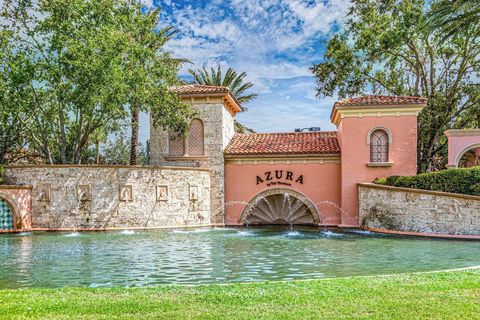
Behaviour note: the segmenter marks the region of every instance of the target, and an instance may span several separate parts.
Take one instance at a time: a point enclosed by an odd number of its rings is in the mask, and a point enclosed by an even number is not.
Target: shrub
[[[474,195],[480,195],[480,167],[475,167],[471,168],[466,168],[445,170],[437,172],[428,173],[424,173],[414,176],[391,176],[385,179],[377,179],[373,182],[391,186],[408,188],[412,188],[447,192]]]
[[[4,182],[3,181],[3,174],[4,170],[3,166],[0,165],[0,183]]]
[[[387,178],[376,178],[374,181],[375,185],[376,184],[386,185],[387,184],[386,179]]]

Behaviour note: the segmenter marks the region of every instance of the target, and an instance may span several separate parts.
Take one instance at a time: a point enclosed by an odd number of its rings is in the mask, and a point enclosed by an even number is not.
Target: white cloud
[[[224,67],[230,66],[239,71],[245,71],[249,80],[255,84],[254,89],[261,96],[248,106],[250,110],[247,115],[241,117],[247,124],[257,129],[263,129],[256,124],[264,123],[264,128],[270,129],[273,125],[255,119],[266,116],[262,109],[266,100],[270,104],[273,97],[278,96],[277,90],[288,90],[288,100],[285,96],[281,102],[295,107],[290,110],[299,122],[311,120],[312,115],[298,115],[310,104],[314,109],[319,108],[319,100],[315,96],[315,84],[309,67],[321,57],[319,38],[330,33],[334,25],[341,25],[341,20],[346,14],[349,2],[344,0],[331,0],[327,2],[320,0],[311,1],[295,0],[232,0],[228,1],[212,0],[208,2],[190,2],[186,6],[174,1],[162,1],[161,6],[167,9],[162,12],[164,23],[175,26],[179,31],[178,37],[170,42],[167,47],[178,56],[189,59],[196,67],[220,65]],[[278,83],[290,80],[292,88],[286,88]],[[302,84],[296,80],[311,76],[311,79]],[[184,75],[192,65],[188,65],[181,71]]]

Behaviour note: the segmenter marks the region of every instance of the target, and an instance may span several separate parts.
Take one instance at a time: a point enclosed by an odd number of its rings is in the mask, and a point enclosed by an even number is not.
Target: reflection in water
[[[0,288],[81,286],[88,287],[124,287],[143,286],[168,283],[186,283],[190,284],[299,279],[421,271],[464,267],[480,264],[480,242],[436,240],[427,239],[368,235],[360,233],[343,233],[336,231],[319,231],[315,229],[286,230],[267,228],[239,229],[215,229],[201,228],[167,231],[137,231],[127,236],[122,232],[83,233],[75,237],[67,237],[61,233],[36,233],[29,236],[1,235],[0,240]]]

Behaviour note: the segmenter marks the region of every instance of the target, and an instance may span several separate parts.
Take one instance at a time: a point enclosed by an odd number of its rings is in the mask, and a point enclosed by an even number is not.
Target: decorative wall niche
[[[132,185],[121,185],[119,189],[119,195],[120,201],[126,202],[133,201],[133,196]]]
[[[91,190],[90,185],[77,185],[77,200],[82,202],[91,201]]]
[[[189,188],[189,199],[192,201],[197,201],[199,198],[199,191],[198,186],[192,185],[190,185]]]
[[[50,184],[39,184],[36,189],[37,189],[37,195],[38,193],[37,201],[42,202],[50,202],[51,200],[51,188]]]
[[[168,201],[168,186],[164,185],[157,185],[156,188],[156,197],[157,201]]]

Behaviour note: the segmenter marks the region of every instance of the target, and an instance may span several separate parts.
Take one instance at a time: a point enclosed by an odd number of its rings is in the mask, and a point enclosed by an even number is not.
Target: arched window
[[[204,126],[202,120],[196,118],[191,121],[189,129],[189,133],[187,139],[188,143],[187,144],[187,151],[188,155],[193,156],[200,156],[204,155]]]
[[[168,138],[169,136],[169,155],[172,156],[183,156],[185,153],[185,140],[183,135],[177,133],[171,132],[170,132]]]
[[[371,133],[370,138],[370,162],[388,162],[389,158],[389,138],[388,134],[385,130],[381,129],[376,129]]]
[[[476,147],[469,150],[464,153],[463,154],[458,163],[458,167],[463,168],[468,168],[476,166],[480,166],[480,147]]]

